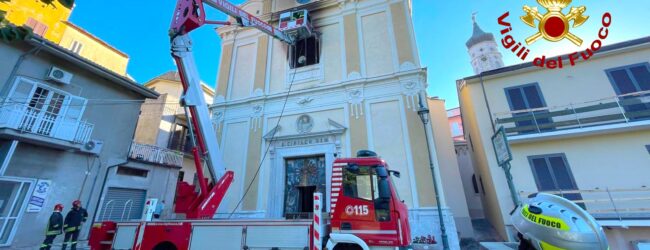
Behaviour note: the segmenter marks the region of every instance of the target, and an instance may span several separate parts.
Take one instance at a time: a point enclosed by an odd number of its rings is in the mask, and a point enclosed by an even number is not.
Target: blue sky
[[[457,107],[458,103],[454,80],[472,75],[472,71],[465,43],[471,35],[472,29],[471,14],[478,11],[478,21],[483,30],[494,33],[496,39],[501,40],[500,26],[497,22],[497,18],[509,10],[510,15],[507,19],[513,26],[512,36],[520,42],[537,31],[519,21],[519,16],[523,14],[522,5],[538,6],[534,0],[454,0],[450,1],[434,0],[413,0],[413,19],[422,67],[428,67],[428,92],[430,96],[437,96],[447,101],[447,108]],[[140,0],[117,3],[111,1],[78,1],[70,20],[131,56],[127,72],[141,83],[167,71],[176,69],[169,54],[169,42],[167,31],[175,1],[169,0],[159,1]],[[597,36],[603,13],[608,12],[612,13],[612,23],[609,37],[602,43],[605,45],[650,35],[650,0],[602,0],[596,1],[574,0],[572,6],[585,5],[590,19],[582,26],[570,31],[585,40],[582,47],[587,47]],[[201,77],[207,84],[214,86],[219,63],[220,49],[220,39],[212,27],[206,26],[192,33],[195,55]],[[576,51],[578,47],[567,41],[552,43],[541,40],[531,46],[530,60],[542,54],[552,55]],[[521,60],[501,47],[506,65],[521,63]],[[217,11],[207,10],[208,18],[214,20],[224,20],[226,16]],[[245,1],[241,0],[232,0],[237,4]]]

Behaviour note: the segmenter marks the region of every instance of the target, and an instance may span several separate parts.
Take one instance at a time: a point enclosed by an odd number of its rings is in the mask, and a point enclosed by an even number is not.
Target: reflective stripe
[[[542,241],[540,241],[541,245],[540,243],[542,249],[545,250],[565,250],[565,249],[557,247],[546,242]]]
[[[61,234],[61,231],[59,230],[55,230],[57,231],[48,231],[47,230],[46,235],[56,235]]]
[[[529,206],[525,205],[521,211],[521,215],[526,219],[534,223],[544,226],[565,231],[569,231],[569,226],[562,219],[554,217],[541,214],[534,214],[529,211]]]
[[[337,233],[357,234],[397,234],[397,231],[395,230],[341,230]]]

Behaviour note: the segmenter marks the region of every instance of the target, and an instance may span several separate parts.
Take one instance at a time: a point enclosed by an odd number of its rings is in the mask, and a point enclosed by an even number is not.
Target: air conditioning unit
[[[71,73],[63,70],[54,66],[52,66],[47,75],[47,80],[51,80],[59,83],[66,84],[70,84],[72,79],[74,75]]]
[[[97,140],[91,140],[82,146],[81,151],[87,153],[97,155],[99,155],[102,149],[103,145],[103,141]]]

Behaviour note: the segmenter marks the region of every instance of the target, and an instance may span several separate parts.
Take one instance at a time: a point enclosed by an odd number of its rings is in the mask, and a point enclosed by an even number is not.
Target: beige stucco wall
[[[183,91],[181,82],[164,79],[157,79],[155,78],[145,84],[145,86],[152,89],[161,94],[158,99],[147,100],[142,106],[137,128],[134,138],[135,142],[143,144],[154,145],[163,148],[167,148],[172,131],[173,124],[177,121],[185,123],[185,118],[179,103]],[[192,155],[186,154],[183,160],[183,167],[179,170],[184,172],[183,181],[187,182],[191,184],[194,180],[194,175],[196,172]],[[209,89],[202,85],[203,89],[204,98],[209,105],[213,102],[214,94],[213,90]]]
[[[445,193],[446,202],[453,212],[457,227],[463,237],[473,237],[474,235],[462,181],[451,134],[445,108],[445,101],[438,99],[428,99],[427,101],[430,112],[430,125],[432,129],[438,162],[441,176],[443,189]]]
[[[623,133],[612,133],[575,138],[542,140],[531,143],[511,144],[513,155],[512,170],[517,191],[538,191],[527,158],[528,156],[555,153],[565,153],[579,189],[639,187],[649,184],[646,178],[639,177],[636,173],[647,174],[650,169],[650,160],[644,147],[650,132],[646,129]],[[585,63],[580,63],[568,70],[548,70],[536,68],[529,68],[493,76],[483,77],[486,97],[493,114],[510,110],[504,88],[531,83],[538,83],[547,107],[563,106],[615,96],[616,94],[605,72],[608,69],[633,64],[648,63],[650,56],[650,45],[646,44],[622,51],[602,52]],[[468,143],[473,144],[475,165],[484,183],[486,190],[484,204],[486,215],[493,224],[502,237],[506,236],[503,224],[509,224],[509,213],[513,206],[502,169],[497,165],[490,139],[494,132],[479,79],[471,79],[460,89],[459,97],[463,113],[463,122]],[[622,172],[615,167],[624,167],[626,171]]]
[[[650,130],[643,130],[590,136],[529,143],[511,144],[511,148],[513,153],[512,170],[517,190],[529,193],[538,191],[535,183],[532,171],[527,157],[534,155],[564,153],[577,185],[579,189],[630,189],[641,188],[650,184],[648,178],[650,174],[650,156],[645,148],[650,142]],[[588,194],[583,197],[589,198]]]
[[[381,8],[369,8],[383,4],[378,1],[365,1],[357,8],[366,10],[358,11],[351,9],[341,10],[330,3],[309,11],[314,28],[321,37],[321,55],[319,64],[313,67],[319,73],[309,72],[303,74],[318,74],[320,77],[304,80],[292,76],[293,72],[303,73],[290,68],[287,62],[288,46],[277,39],[269,39],[259,31],[252,29],[236,29],[229,27],[223,27],[216,29],[224,42],[217,84],[217,96],[222,96],[227,100],[239,100],[259,96],[258,89],[267,94],[286,92],[291,82],[295,82],[290,89],[296,91],[328,85],[337,84],[348,79],[356,79],[360,77],[371,77],[387,75],[403,70],[411,70],[419,66],[408,6],[408,1],[400,1],[387,4]],[[297,4],[290,1],[273,1],[273,10],[278,13]],[[258,10],[249,6],[256,5],[258,1],[252,1],[244,5],[245,9],[250,7],[252,11]]]
[[[128,64],[129,58],[127,55],[117,51],[104,43],[99,41],[95,38],[79,30],[79,28],[69,25],[68,24],[58,44],[70,50],[74,41],[80,42],[83,46],[79,54],[83,57],[88,59],[119,74],[126,75],[126,69]]]
[[[505,228],[504,219],[499,202],[499,196],[507,196],[508,192],[502,192],[498,193],[495,185],[501,185],[499,190],[503,190],[505,183],[505,178],[493,158],[493,154],[489,137],[493,133],[486,105],[484,103],[480,86],[466,86],[459,90],[459,100],[462,111],[462,115],[465,137],[470,145],[470,149],[473,156],[473,164],[477,172],[477,179],[482,181],[485,193],[483,200],[484,212],[486,217],[503,239],[507,239]],[[489,121],[486,125],[484,121]],[[488,134],[486,137],[482,134]]]

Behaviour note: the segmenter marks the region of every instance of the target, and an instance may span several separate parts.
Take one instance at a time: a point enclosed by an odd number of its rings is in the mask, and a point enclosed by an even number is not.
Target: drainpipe
[[[91,186],[90,192],[89,192],[87,201],[85,205],[85,207],[88,207],[90,205],[90,201],[95,188],[98,177],[98,175],[96,175]],[[98,155],[95,155],[95,161],[98,161],[98,174],[101,167],[101,160],[100,160]],[[90,174],[90,173],[93,168],[91,166],[91,169],[89,170],[87,175]],[[82,187],[83,189],[83,184]],[[85,180],[84,181],[85,183]]]
[[[125,162],[110,166],[107,167],[106,170],[103,180],[99,195],[98,200],[95,207],[94,212],[95,213],[92,219],[91,224],[91,226],[88,235],[90,235],[90,230],[92,229],[92,225],[95,223],[96,219],[99,215],[98,210],[102,200],[103,200],[103,195],[108,177],[109,172],[112,168],[128,163],[128,160]]]
[[[109,166],[106,169],[99,195],[98,200],[95,206],[94,213],[95,213],[91,221],[91,226],[89,227],[89,231],[87,235],[89,236],[92,229],[92,225],[95,223],[96,219],[99,215],[98,210],[102,200],[103,200],[103,195],[108,177],[109,172],[112,168],[129,163],[129,155],[131,151],[133,144],[133,139],[135,136],[140,116],[142,112],[141,109],[138,113],[138,118],[136,119],[131,138],[132,138],[132,142],[129,146],[126,157],[126,161],[115,165]],[[95,178],[94,182],[95,184],[99,174]],[[99,169],[98,167],[98,173],[101,168],[101,160]],[[99,156],[96,158],[99,159]],[[89,194],[92,195],[92,192]],[[93,188],[94,189],[94,183]]]
[[[487,110],[489,115],[491,126],[494,134],[496,131],[494,121],[490,107],[487,97],[484,85],[484,83],[482,75],[484,75],[481,73],[483,72],[479,73],[479,78],[481,86],[484,99]]]

